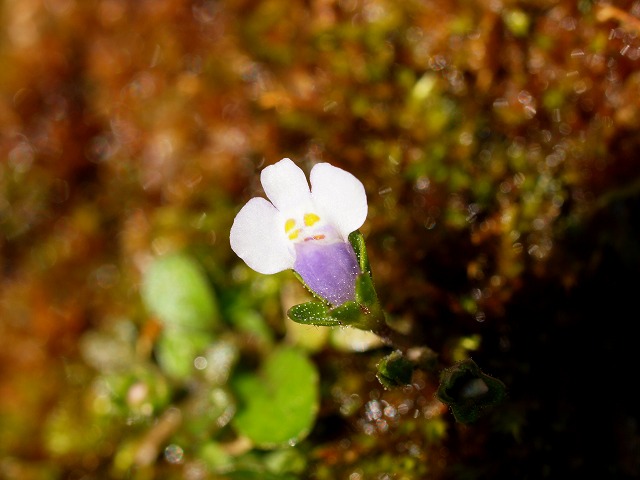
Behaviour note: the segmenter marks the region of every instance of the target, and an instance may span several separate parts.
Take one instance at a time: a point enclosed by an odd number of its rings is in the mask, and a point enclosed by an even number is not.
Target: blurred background
[[[561,478],[586,474],[602,478],[640,478],[640,432],[637,387],[637,311],[640,223],[640,1],[568,1],[208,0],[2,0],[0,10],[0,479],[392,479]],[[251,271],[230,251],[228,233],[235,214],[248,199],[261,194],[260,169],[288,156],[306,171],[322,160],[352,172],[366,185],[370,213],[363,228],[378,294],[391,318],[421,344],[434,348],[444,365],[469,357],[507,386],[508,399],[472,425],[460,424],[433,396],[439,379],[418,371],[409,386],[385,391],[375,379],[375,365],[387,351],[371,337],[325,328],[300,329],[286,320],[286,308],[310,299],[289,272],[267,277]],[[301,380],[253,409],[255,379],[272,379],[275,352],[295,354]],[[296,433],[288,443],[261,421],[274,415]],[[289,411],[308,393],[301,418]],[[257,441],[255,431],[265,427],[266,441]]]

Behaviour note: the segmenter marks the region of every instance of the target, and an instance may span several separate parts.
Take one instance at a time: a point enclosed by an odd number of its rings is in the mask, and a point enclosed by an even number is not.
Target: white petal
[[[310,178],[312,189],[312,199],[315,205],[322,210],[323,214],[329,217],[330,221],[345,239],[352,232],[361,227],[367,216],[368,208],[366,194],[363,184],[354,176],[346,171],[326,163],[319,163],[314,166],[310,174]]]
[[[295,259],[293,253],[290,249],[282,228],[282,222],[280,214],[273,205],[263,198],[251,198],[236,216],[230,232],[230,242],[232,250],[251,268],[259,273],[270,274],[293,268]]]
[[[304,173],[293,161],[288,158],[284,158],[278,162],[263,169],[261,173],[261,182],[266,195],[280,212],[289,212],[298,210],[303,205],[309,203],[310,195],[308,183]]]

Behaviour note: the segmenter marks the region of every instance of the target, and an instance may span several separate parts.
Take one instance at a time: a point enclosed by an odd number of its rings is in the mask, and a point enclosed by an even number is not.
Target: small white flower
[[[261,173],[261,182],[266,195],[271,202],[259,197],[250,199],[236,216],[230,232],[231,249],[251,268],[260,273],[271,274],[293,268],[302,278],[311,290],[335,306],[355,298],[355,280],[360,271],[353,249],[348,241],[349,234],[361,227],[366,218],[368,208],[365,190],[361,182],[350,173],[326,163],[315,164],[310,173],[311,190],[303,171],[292,161],[287,158],[265,168]]]

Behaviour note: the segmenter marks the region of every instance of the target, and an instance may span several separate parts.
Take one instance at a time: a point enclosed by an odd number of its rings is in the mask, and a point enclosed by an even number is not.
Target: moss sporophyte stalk
[[[416,345],[412,338],[397,331],[389,326],[386,314],[381,306],[374,286],[363,236],[358,230],[363,225],[368,213],[367,197],[363,184],[352,174],[327,163],[318,163],[310,171],[310,187],[304,172],[291,159],[285,158],[261,171],[261,182],[268,200],[260,197],[251,198],[236,215],[230,233],[231,248],[248,266],[259,273],[272,274],[291,269],[297,278],[319,299],[291,307],[287,313],[292,320],[299,323],[320,326],[345,326],[371,331],[379,336],[385,344],[397,349],[378,364],[378,379],[387,388],[409,383],[412,369],[418,368],[434,370],[436,354],[424,346]]]

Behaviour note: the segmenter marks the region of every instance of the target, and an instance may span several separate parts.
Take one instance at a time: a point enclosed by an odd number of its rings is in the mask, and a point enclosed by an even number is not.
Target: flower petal
[[[270,274],[293,268],[295,259],[282,230],[281,216],[274,206],[265,199],[256,197],[249,200],[236,216],[230,232],[230,242],[232,250],[251,268],[259,273]]]
[[[331,222],[345,240],[350,233],[361,227],[367,216],[368,208],[366,194],[363,184],[353,175],[339,168],[326,163],[319,163],[314,166],[310,174],[310,178],[312,189],[312,199],[315,205],[322,209],[323,214],[330,218]]]
[[[304,281],[307,287],[334,306],[338,306],[350,300],[355,300],[355,288],[356,278],[360,271],[354,251],[350,244],[345,242],[339,242],[328,244],[323,244],[311,241],[296,244],[295,247],[297,256],[295,261],[294,268]]]
[[[280,212],[289,212],[297,210],[310,201],[310,194],[308,182],[304,173],[293,161],[288,158],[284,158],[278,162],[263,169],[261,173],[261,182],[266,195]]]

